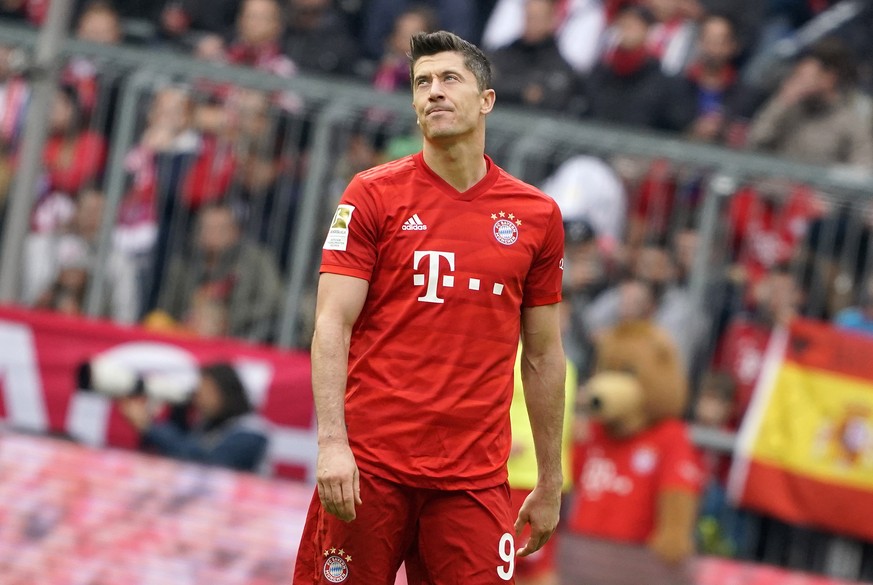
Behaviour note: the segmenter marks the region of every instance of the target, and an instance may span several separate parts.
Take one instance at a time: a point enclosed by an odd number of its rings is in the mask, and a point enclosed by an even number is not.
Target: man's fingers
[[[515,535],[517,539],[520,535],[524,527],[527,522],[527,519],[522,517],[522,512],[520,512],[518,517],[514,525]]]
[[[357,505],[361,505],[362,503],[360,492],[360,474],[356,468],[353,478],[353,486],[355,502]]]
[[[517,551],[516,555],[519,557],[524,557],[534,553],[544,546],[551,534],[538,533],[540,534],[532,534],[531,536],[522,548]]]
[[[355,498],[352,487],[352,482],[344,482],[339,485],[341,498],[339,505],[341,514],[339,518],[344,521],[348,522],[354,519],[356,515],[355,510]]]

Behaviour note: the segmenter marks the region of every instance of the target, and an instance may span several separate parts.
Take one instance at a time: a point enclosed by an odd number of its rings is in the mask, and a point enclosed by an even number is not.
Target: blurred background
[[[708,475],[696,532],[700,583],[819,583],[873,580],[873,503],[873,373],[865,369],[873,307],[873,5],[861,0],[161,0],[1,0],[0,5],[0,298],[0,583],[12,584],[288,583],[313,476],[315,446],[307,353],[321,245],[340,194],[354,173],[421,149],[410,105],[406,51],[411,33],[445,28],[481,45],[493,60],[498,106],[488,121],[487,151],[497,164],[554,197],[564,214],[566,237],[564,345],[584,387],[598,334],[631,317],[652,320],[669,335],[682,357],[692,394],[685,417]],[[738,434],[767,364],[779,366],[784,355],[767,356],[774,335],[799,321],[819,325],[847,351],[824,361],[849,370],[862,391],[840,407],[850,414],[832,434],[852,455],[817,473],[817,480],[855,490],[833,525],[740,489],[726,492]],[[808,403],[839,391],[822,382],[812,389]],[[205,371],[206,363],[227,366],[232,373]]]

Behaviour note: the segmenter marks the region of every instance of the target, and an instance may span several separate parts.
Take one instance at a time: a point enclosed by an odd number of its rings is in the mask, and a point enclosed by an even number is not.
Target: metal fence
[[[379,93],[361,84],[300,76],[287,80],[249,69],[227,67],[161,51],[91,45],[70,41],[64,45],[66,83],[79,87],[73,113],[76,131],[106,137],[105,165],[65,186],[49,175],[34,198],[33,229],[26,251],[45,251],[59,267],[82,268],[64,242],[72,221],[90,249],[88,280],[79,281],[82,312],[147,323],[154,327],[191,329],[206,334],[226,334],[295,348],[307,345],[320,248],[329,216],[348,179],[357,171],[419,148],[409,96]],[[584,219],[597,230],[595,286],[585,299],[614,288],[628,275],[658,280],[676,293],[678,339],[695,381],[712,367],[737,316],[762,320],[785,308],[817,318],[832,319],[844,308],[865,301],[873,256],[872,178],[849,169],[803,165],[758,154],[689,143],[674,137],[627,131],[500,106],[489,119],[487,151],[501,167],[552,194],[573,217]],[[753,517],[749,520],[746,557],[853,578],[873,576],[870,545]],[[0,25],[0,44],[31,51],[36,38],[32,31]],[[25,275],[18,298],[35,304],[52,285],[66,285]],[[652,268],[642,251],[650,245],[662,250],[670,266],[659,275],[638,273]],[[729,448],[732,436],[699,430],[698,439],[712,448]],[[774,273],[791,274],[795,292],[764,286]],[[98,206],[83,209],[86,190],[103,193]],[[592,330],[602,316],[580,313],[582,327]],[[137,291],[135,307],[122,306],[128,289]],[[42,302],[67,302],[49,295]],[[34,269],[24,261],[23,275]]]

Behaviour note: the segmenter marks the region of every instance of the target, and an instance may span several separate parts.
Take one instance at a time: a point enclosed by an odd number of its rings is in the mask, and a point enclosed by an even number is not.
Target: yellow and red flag
[[[797,319],[786,329],[777,330],[771,337],[754,397],[740,429],[730,481],[731,495],[739,505],[757,510],[789,522],[812,526],[873,541],[873,379],[873,338],[837,329],[825,323]]]

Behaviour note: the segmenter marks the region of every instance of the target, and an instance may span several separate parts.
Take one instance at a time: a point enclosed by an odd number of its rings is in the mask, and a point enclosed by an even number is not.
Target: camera
[[[77,387],[83,391],[92,391],[114,399],[137,396],[143,396],[162,402],[172,404],[183,404],[188,402],[197,382],[197,376],[187,368],[180,370],[140,370],[109,354],[101,354],[80,365],[77,371]]]

